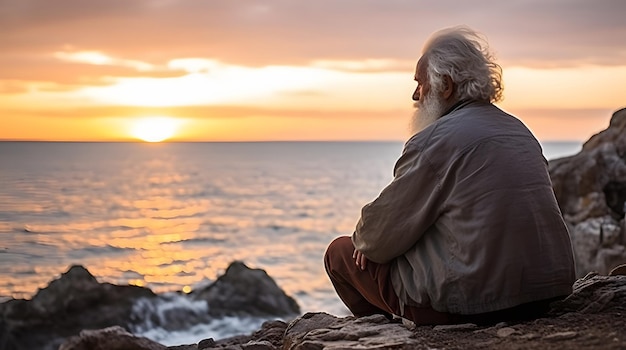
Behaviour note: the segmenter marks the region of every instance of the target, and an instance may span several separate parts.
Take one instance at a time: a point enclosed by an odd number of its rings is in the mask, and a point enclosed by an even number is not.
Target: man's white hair
[[[496,102],[502,99],[502,69],[495,61],[488,48],[486,41],[475,31],[463,25],[436,31],[425,44],[421,55],[428,60],[427,75],[431,86],[440,92],[443,85],[443,76],[448,75],[457,86],[456,93],[460,100],[469,99],[490,102]]]

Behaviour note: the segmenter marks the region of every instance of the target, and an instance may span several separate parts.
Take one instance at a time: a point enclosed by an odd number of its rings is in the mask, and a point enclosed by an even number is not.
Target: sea
[[[207,307],[200,302],[191,302],[177,291],[187,292],[208,286],[234,261],[243,261],[248,267],[264,269],[285,292],[297,301],[302,312],[327,312],[341,317],[349,314],[335,293],[324,271],[322,260],[326,245],[336,237],[352,233],[363,205],[376,198],[381,189],[391,181],[393,165],[402,151],[403,142],[269,142],[227,143],[120,143],[0,142],[0,303],[14,297],[28,299],[75,264],[83,265],[101,282],[144,286],[163,296],[158,302],[135,306],[138,317],[150,320],[176,308],[200,312]],[[137,326],[132,331],[168,346],[195,343],[207,338],[219,339],[255,331],[267,318],[225,317],[174,330],[149,322]],[[582,142],[542,142],[545,158],[552,159],[572,155],[581,150]]]

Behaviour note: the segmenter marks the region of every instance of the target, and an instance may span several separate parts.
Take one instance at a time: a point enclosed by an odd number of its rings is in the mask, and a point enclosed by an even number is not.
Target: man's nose
[[[412,100],[415,101],[419,101],[420,96],[418,95],[420,95],[419,90],[417,87],[416,90],[414,92],[412,96]]]

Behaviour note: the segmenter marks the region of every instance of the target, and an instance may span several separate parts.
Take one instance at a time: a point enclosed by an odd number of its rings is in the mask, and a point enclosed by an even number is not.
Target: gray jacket
[[[554,195],[545,159],[538,142],[522,122],[491,104],[470,102],[447,114],[408,140],[394,170],[394,179],[375,200],[364,207],[352,239],[356,248],[372,261],[392,264],[391,276],[394,289],[402,304],[429,306],[438,311],[462,314],[476,314],[508,308],[524,303],[570,294],[575,277],[573,254],[569,235]]]

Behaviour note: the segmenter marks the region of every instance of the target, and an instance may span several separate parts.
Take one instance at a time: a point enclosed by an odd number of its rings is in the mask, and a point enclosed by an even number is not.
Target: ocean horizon
[[[180,142],[145,143],[139,142],[56,142],[2,141],[0,148],[0,301],[16,298],[28,299],[75,263],[83,265],[101,282],[148,287],[157,293],[195,290],[211,283],[235,260],[266,271],[286,293],[295,298],[303,311],[326,312],[341,316],[349,313],[336,295],[324,271],[322,260],[326,245],[337,236],[351,234],[358,219],[361,207],[373,199],[391,181],[393,165],[402,152],[403,141],[340,141]],[[158,342],[170,341],[171,345],[196,342],[207,337],[221,338],[257,328],[263,320],[229,318],[176,334],[147,325],[136,331]],[[570,141],[542,142],[545,158],[552,159],[575,154],[582,148],[582,142]],[[155,312],[172,304],[163,304],[140,312]],[[169,303],[183,303],[170,297]]]

